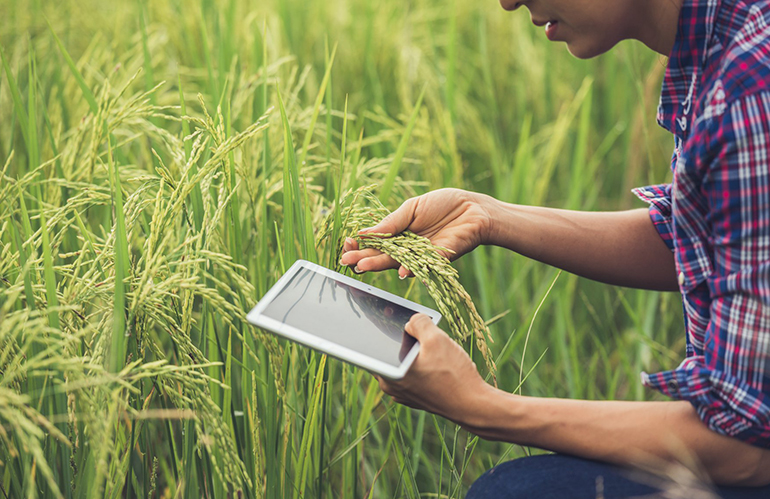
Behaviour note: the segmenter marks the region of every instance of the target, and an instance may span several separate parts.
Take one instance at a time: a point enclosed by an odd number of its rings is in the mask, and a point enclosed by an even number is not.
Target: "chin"
[[[609,43],[601,41],[590,43],[581,43],[579,42],[567,44],[568,51],[574,56],[580,59],[589,59],[600,55],[610,50],[617,43],[611,42]]]

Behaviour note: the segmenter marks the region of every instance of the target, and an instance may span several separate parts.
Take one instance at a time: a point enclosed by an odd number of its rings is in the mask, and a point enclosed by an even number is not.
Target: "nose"
[[[513,11],[520,7],[524,2],[523,1],[507,0],[500,0],[500,5],[501,3],[502,8],[508,11]]]

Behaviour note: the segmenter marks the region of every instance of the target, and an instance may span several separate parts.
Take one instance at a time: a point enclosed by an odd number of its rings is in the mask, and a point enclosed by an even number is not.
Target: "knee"
[[[473,483],[464,499],[490,499],[497,496],[496,487],[498,484],[499,465],[488,470],[477,479]]]
[[[554,454],[526,457],[509,461],[489,470],[471,486],[466,499],[517,499],[548,498],[595,498],[605,493],[607,497],[634,497],[654,494],[661,491],[643,483],[633,481],[624,475],[620,469],[612,465],[565,455]]]
[[[531,456],[508,461],[488,470],[473,483],[468,492],[465,499],[531,499],[537,497],[542,490],[543,459],[549,456]]]

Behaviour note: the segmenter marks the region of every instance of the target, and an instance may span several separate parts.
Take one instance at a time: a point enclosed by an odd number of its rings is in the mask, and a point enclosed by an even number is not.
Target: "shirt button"
[[[685,276],[683,272],[680,272],[678,276],[678,282],[680,286],[683,286],[685,281]]]
[[[676,393],[678,390],[678,382],[673,378],[669,380],[668,379],[667,386],[671,392]]]

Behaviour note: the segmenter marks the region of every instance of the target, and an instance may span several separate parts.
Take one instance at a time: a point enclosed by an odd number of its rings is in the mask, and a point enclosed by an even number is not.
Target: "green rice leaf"
[[[29,172],[37,168],[40,162],[40,156],[37,129],[37,115],[36,72],[34,56],[32,49],[29,53],[29,59],[28,72],[29,76],[28,93],[28,119],[27,123],[29,128],[27,135],[28,141],[27,145],[28,149],[28,156]],[[44,174],[41,170],[40,177]],[[38,202],[42,203],[41,198]]]
[[[314,104],[309,126],[304,139],[299,164],[303,168],[306,162],[307,154],[321,105],[323,102],[327,86],[330,81],[334,60],[336,54],[337,46],[335,45],[329,58],[326,71],[323,78]],[[331,109],[327,109],[327,114],[331,113]]]
[[[318,421],[320,402],[320,398],[322,393],[324,372],[326,365],[327,355],[321,355],[317,371],[314,380],[315,380],[310,402],[309,407],[310,412],[305,422],[299,451],[297,467],[299,471],[299,487],[295,488],[294,493],[294,499],[305,497],[305,490],[307,482],[307,474],[310,467],[311,457],[311,446],[314,440],[315,433],[324,429],[319,428]]]
[[[94,115],[98,114],[99,107],[96,98],[88,85],[61,41],[54,30],[50,22],[47,18],[46,21],[50,31],[53,36],[54,40],[71,72],[75,78],[82,91],[83,95],[88,103],[91,110]]]
[[[296,259],[296,252],[294,238],[295,210],[303,215],[298,218],[300,226],[298,232],[300,234],[302,247],[306,247],[304,240],[306,236],[304,228],[304,215],[301,211],[301,200],[297,166],[290,124],[286,112],[280,91],[276,91],[283,127],[283,142],[284,148],[283,177],[284,243],[284,255],[287,261],[293,263]]]
[[[419,95],[406,126],[387,174],[382,184],[379,196],[381,202],[386,206],[389,199],[401,166],[402,161],[408,145],[410,137],[416,123],[425,93],[427,87],[424,86]]]
[[[55,329],[60,329],[59,317],[59,313],[55,310],[59,305],[56,289],[56,281],[53,266],[53,262],[49,232],[46,219],[42,210],[40,214],[44,265],[44,278],[46,290],[48,314],[50,326]]]
[[[109,170],[111,179],[112,203],[115,216],[114,224],[116,237],[115,242],[115,280],[112,342],[110,352],[109,371],[118,373],[125,366],[127,341],[125,280],[129,275],[129,257],[122,191],[119,169],[117,163],[113,160],[111,140],[108,140],[108,152]]]
[[[27,116],[24,111],[24,107],[22,103],[21,96],[16,80],[13,75],[2,46],[0,46],[0,56],[10,89],[16,115],[16,116],[19,121],[25,144],[29,147]]]

